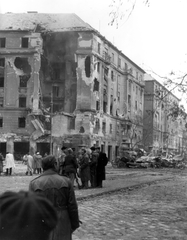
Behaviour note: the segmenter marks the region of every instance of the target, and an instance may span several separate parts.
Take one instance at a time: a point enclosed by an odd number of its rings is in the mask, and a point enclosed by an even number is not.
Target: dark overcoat
[[[100,152],[97,160],[97,168],[96,166],[97,178],[99,180],[104,180],[106,179],[105,168],[106,164],[107,166],[108,160],[108,159],[105,153]]]
[[[58,218],[58,223],[55,229],[51,234],[49,240],[72,240],[72,232],[79,227],[79,223],[78,208],[73,187],[70,181],[67,177],[61,176],[51,169],[46,171],[42,174],[30,182],[29,190],[31,191],[43,193],[47,199],[51,201],[57,212]]]

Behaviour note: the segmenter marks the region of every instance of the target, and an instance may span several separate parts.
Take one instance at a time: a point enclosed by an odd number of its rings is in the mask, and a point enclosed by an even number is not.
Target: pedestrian
[[[0,152],[0,176],[3,171],[3,164],[4,158],[2,154]]]
[[[67,155],[65,157],[64,164],[63,164],[65,175],[70,178],[72,185],[73,186],[74,186],[74,182],[78,166],[78,165],[75,155],[73,154],[73,150],[70,148],[68,148],[67,151]]]
[[[32,155],[30,155],[29,153],[23,156],[23,161],[26,165],[27,166],[26,175],[30,174],[31,176],[33,173],[32,174],[33,170],[33,160],[34,162]]]
[[[35,152],[37,153],[33,155],[34,163],[34,173],[36,173],[36,170],[39,175],[42,171],[41,160],[42,162],[42,157],[39,152]]]
[[[7,192],[3,193],[0,197],[0,239],[3,240],[49,240],[50,235],[52,230],[54,229],[57,224],[57,215],[55,209],[49,200],[48,200],[43,196],[34,193],[23,191],[18,192]]]
[[[88,183],[90,180],[90,170],[89,161],[89,157],[86,151],[86,149],[82,148],[80,153],[79,156],[79,175],[81,179],[82,184],[82,188],[85,189],[89,188],[88,187]]]
[[[61,153],[59,157],[58,158],[58,163],[57,161],[58,167],[58,171],[60,175],[64,175],[65,174],[64,171],[64,163],[66,155],[66,150],[67,148],[63,146],[61,149]]]
[[[97,186],[97,178],[96,174],[97,172],[96,170],[98,158],[99,155],[96,150],[94,146],[90,148],[92,152],[90,158],[90,179],[91,187],[94,188]]]
[[[9,152],[7,152],[6,155],[5,159],[5,163],[6,175],[11,175],[12,173],[12,168],[15,168],[15,162],[13,154]]]
[[[108,162],[108,158],[107,158],[106,154],[100,151],[100,147],[98,147],[96,148],[99,155],[98,154],[97,168],[96,166],[97,180],[97,187],[102,188],[103,186],[102,184],[103,180],[107,179],[106,178],[105,170],[105,166],[106,166]]]
[[[58,223],[56,227],[53,231],[49,240],[72,240],[72,234],[79,226],[79,221],[78,208],[73,187],[70,181],[67,177],[59,175],[57,171],[57,162],[55,156],[50,155],[42,159],[42,167],[44,171],[42,174],[31,181],[29,186],[29,190],[38,193],[42,193],[45,197],[51,201],[57,212],[58,218]]]

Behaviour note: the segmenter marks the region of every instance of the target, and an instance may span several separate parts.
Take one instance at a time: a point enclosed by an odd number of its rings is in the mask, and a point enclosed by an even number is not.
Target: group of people
[[[72,240],[72,234],[80,225],[80,223],[77,204],[73,187],[69,178],[59,175],[58,170],[58,166],[56,158],[52,155],[42,158],[41,165],[43,171],[41,174],[31,181],[28,187],[28,191],[12,192],[6,192],[0,195],[0,239],[3,240],[46,240]]]
[[[99,188],[103,187],[103,180],[105,180],[105,166],[107,165],[108,161],[106,154],[100,151],[100,147],[94,147],[88,148],[81,148],[76,154],[71,148],[61,147],[61,154],[57,158],[57,163],[58,173],[61,175],[67,176],[70,180],[73,186],[74,186],[76,180],[78,187],[83,189],[99,187]],[[36,152],[33,156],[29,153],[24,155],[22,159],[24,164],[27,166],[26,175],[41,174],[43,170],[42,165],[42,160],[43,158],[39,152]],[[3,160],[5,160],[5,164],[4,168],[6,169],[5,175],[12,175],[12,170],[15,166],[14,157],[12,153],[7,152],[5,159],[0,153],[0,175],[3,170]],[[44,157],[48,155],[46,153]]]
[[[71,182],[74,187],[74,182],[76,178],[76,180],[79,188],[87,189],[90,185],[91,188],[99,187],[103,187],[103,180],[105,180],[105,166],[107,165],[108,161],[106,154],[100,151],[100,147],[91,147],[90,149],[82,148],[80,150],[76,156],[71,148],[67,148],[63,147],[61,148],[62,152],[58,159],[59,173],[60,175],[64,175],[70,178]],[[81,184],[79,184],[78,178],[82,179],[81,180]]]
[[[105,178],[105,166],[107,165],[108,161],[106,154],[101,152],[99,147],[92,147],[89,149],[82,148],[78,153],[77,158],[72,149],[63,147],[61,155],[57,159],[54,155],[50,155],[43,157],[37,153],[33,156],[26,154],[23,158],[27,165],[27,170],[26,174],[33,174],[35,169],[39,174],[36,178],[32,179],[28,187],[28,191],[12,192],[6,192],[0,196],[0,239],[3,240],[58,240],[72,240],[72,233],[80,226],[81,222],[79,218],[78,207],[74,190],[74,183],[77,173],[81,180],[83,188],[88,188],[90,183],[91,187],[102,187],[102,182]],[[39,162],[38,165],[34,165],[35,158]],[[33,171],[33,165],[35,166]]]

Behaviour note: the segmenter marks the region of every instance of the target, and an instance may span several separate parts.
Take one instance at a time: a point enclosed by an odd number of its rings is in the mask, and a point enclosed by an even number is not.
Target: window
[[[4,70],[5,62],[5,58],[0,58],[0,87],[3,88],[4,86]]]
[[[19,76],[20,80],[20,87],[27,87],[27,82],[30,77],[30,75],[22,75],[24,76]]]
[[[131,104],[131,95],[128,95],[128,109],[130,112]]]
[[[54,86],[52,87],[53,93],[54,98],[55,97],[59,97],[59,86]]]
[[[102,122],[102,132],[105,133],[106,133],[106,122]]]
[[[100,73],[100,62],[98,62],[97,65],[97,72]]]
[[[3,118],[0,118],[0,128],[4,127],[3,126]]]
[[[135,110],[137,110],[137,101],[135,101]]]
[[[136,80],[138,80],[138,72],[136,72]]]
[[[114,63],[114,53],[112,53],[112,63]]]
[[[100,110],[100,103],[98,99],[96,102],[96,110]]]
[[[115,72],[111,71],[111,80],[114,81],[114,73]]]
[[[117,96],[118,98],[118,102],[120,102],[120,92],[118,90]]]
[[[6,38],[0,38],[0,48],[5,48],[6,42]]]
[[[26,121],[25,117],[22,117],[18,118],[18,127],[21,128],[25,128],[26,125]]]
[[[121,67],[121,59],[119,57],[118,62],[118,67],[122,68]]]
[[[110,133],[112,133],[112,124],[110,124]]]
[[[29,39],[24,37],[23,39],[22,37],[22,41],[21,44],[22,48],[28,48],[28,44],[29,40],[28,42]]]
[[[105,88],[103,91],[103,112],[106,113],[107,111],[107,93]]]
[[[110,101],[111,99],[110,106],[110,114],[113,115],[113,95],[111,95]]]
[[[100,47],[101,49],[101,45],[102,44],[98,43],[98,52],[100,55],[100,49],[101,51]]]
[[[26,106],[26,97],[19,97],[19,107],[21,108],[25,108]]]
[[[4,100],[3,97],[0,97],[0,107],[3,107],[4,104],[3,103]]]

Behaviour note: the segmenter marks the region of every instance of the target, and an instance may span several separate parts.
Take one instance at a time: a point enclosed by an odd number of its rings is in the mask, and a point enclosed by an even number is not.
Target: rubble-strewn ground
[[[135,240],[164,240],[168,239],[175,240],[187,240],[187,232],[186,228],[187,222],[187,170],[171,169],[113,169],[109,164],[107,167],[107,179],[104,183],[104,188],[98,189],[79,190],[75,188],[76,195],[78,200],[80,218],[83,223],[79,229],[73,235],[73,240],[83,239],[84,240]],[[30,180],[37,176],[25,176],[26,166],[17,164],[15,173],[11,177],[3,176],[0,177],[0,193],[9,190],[17,191],[22,189],[27,191]],[[114,192],[117,188],[119,190]]]

